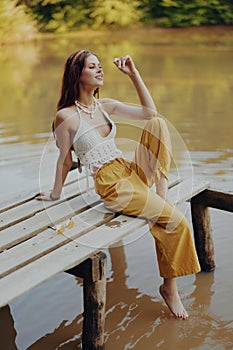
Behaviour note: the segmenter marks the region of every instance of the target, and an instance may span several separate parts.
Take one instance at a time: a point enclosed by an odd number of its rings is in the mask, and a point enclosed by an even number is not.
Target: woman
[[[147,218],[151,233],[155,239],[160,274],[163,278],[163,283],[160,287],[160,293],[171,311],[177,318],[186,319],[188,314],[181,302],[176,285],[176,277],[199,272],[200,268],[190,233],[188,222],[178,210],[166,200],[168,175],[171,157],[170,151],[170,140],[167,127],[163,119],[156,117],[156,107],[130,56],[114,59],[114,65],[131,79],[140,100],[140,107],[129,106],[113,99],[96,99],[95,97],[103,83],[103,71],[97,56],[90,51],[78,50],[68,57],[65,67],[60,98],[58,102],[56,117],[54,121],[54,126],[56,141],[60,151],[57,163],[54,187],[50,194],[40,193],[35,199],[40,200],[55,200],[59,199],[66,177],[72,165],[72,150],[74,151],[81,165],[87,167],[94,177],[95,188],[108,208],[129,215]],[[136,148],[134,160],[130,162],[125,159],[120,151],[116,146],[114,140],[116,128],[109,116],[114,115],[125,115],[130,119],[148,119],[142,134],[140,143]],[[156,187],[156,192],[150,188],[154,183]]]

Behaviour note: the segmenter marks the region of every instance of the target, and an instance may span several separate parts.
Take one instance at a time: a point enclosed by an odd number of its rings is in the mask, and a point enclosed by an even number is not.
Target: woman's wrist
[[[54,201],[60,199],[60,195],[56,197],[55,198],[52,194],[52,191],[49,196],[52,201]]]
[[[136,68],[135,70],[129,73],[129,77],[133,80],[136,78],[140,77],[140,74],[138,70]]]

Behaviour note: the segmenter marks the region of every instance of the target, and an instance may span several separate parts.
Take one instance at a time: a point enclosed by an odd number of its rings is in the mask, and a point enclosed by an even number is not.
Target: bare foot
[[[183,305],[181,301],[178,293],[177,290],[173,293],[167,290],[166,285],[165,287],[164,284],[160,286],[160,293],[173,315],[184,320],[188,318],[188,314]]]

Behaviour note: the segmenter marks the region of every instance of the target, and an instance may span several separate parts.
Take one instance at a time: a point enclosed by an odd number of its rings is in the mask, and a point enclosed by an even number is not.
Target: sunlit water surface
[[[116,70],[112,63],[114,57],[129,54],[133,57],[158,107],[159,112],[167,119],[174,133],[174,141],[183,140],[185,150],[191,158],[187,173],[209,180],[214,189],[232,191],[233,177],[232,98],[233,76],[232,64],[233,52],[233,29],[220,28],[181,30],[154,30],[65,36],[57,38],[47,38],[34,43],[2,48],[0,55],[1,92],[0,97],[0,136],[1,201],[4,206],[11,202],[34,194],[38,189],[52,186],[57,150],[52,140],[47,148],[52,163],[45,176],[40,177],[41,157],[51,133],[50,128],[59,91],[64,58],[78,48],[90,48],[100,57],[105,73],[105,83],[99,96],[112,97],[126,102],[138,104],[137,97],[130,81]],[[187,322],[175,320],[169,313],[158,293],[158,287],[161,282],[156,261],[153,240],[149,233],[130,243],[126,240],[125,245],[106,251],[108,258],[107,278],[106,350],[142,350],[146,349],[179,350],[199,349],[204,350],[227,350],[233,348],[233,285],[232,274],[233,218],[232,214],[211,209],[211,217],[215,247],[216,269],[213,273],[203,273],[178,279],[180,293],[190,316]],[[44,350],[80,348],[82,323],[82,281],[63,273],[44,283],[11,303],[10,310],[0,313],[1,325],[1,348],[5,350],[17,349]],[[119,129],[118,136],[125,145],[127,137],[134,138],[134,130],[130,136],[126,131],[127,119],[116,118]],[[185,164],[180,159],[179,168],[185,168]],[[189,209],[187,215],[190,221]]]

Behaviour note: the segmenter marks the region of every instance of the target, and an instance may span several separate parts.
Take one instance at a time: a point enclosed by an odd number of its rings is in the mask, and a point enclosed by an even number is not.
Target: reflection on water
[[[131,103],[138,103],[130,81],[116,70],[112,63],[113,57],[129,54],[134,58],[158,106],[159,111],[179,131],[190,151],[194,171],[209,179],[214,186],[221,189],[232,190],[233,143],[232,138],[232,91],[233,77],[232,64],[233,30],[221,27],[217,29],[165,30],[160,29],[134,32],[88,34],[85,38],[77,35],[43,39],[31,45],[7,47],[1,50],[0,57],[1,95],[0,145],[1,191],[3,200],[31,194],[37,187],[41,153],[50,133],[50,126],[58,96],[61,76],[65,57],[78,48],[88,48],[97,53],[101,59],[105,72],[105,84],[101,91],[101,96],[112,97]],[[161,282],[158,272],[153,241],[149,233],[137,240],[106,252],[108,256],[108,279],[106,325],[106,350],[151,349],[174,350],[208,349],[225,350],[232,349],[233,340],[232,331],[233,325],[232,292],[233,286],[231,276],[233,236],[231,230],[233,219],[231,214],[211,210],[215,246],[217,269],[214,273],[200,274],[179,279],[179,286],[184,303],[190,314],[190,319],[186,322],[174,320],[158,294],[158,287]],[[75,349],[81,343],[82,313],[82,280],[61,274],[14,301],[0,312],[0,340],[4,350],[32,350]],[[119,137],[134,139],[136,127],[131,131],[118,119]],[[57,151],[55,146],[50,146],[48,156],[51,161],[51,167],[55,166]],[[52,170],[43,182],[51,187],[53,176]]]
[[[125,32],[123,40],[119,40],[120,33],[115,33],[86,38],[72,36],[68,38],[63,37],[39,41],[32,45],[16,46],[6,48],[0,52],[0,70],[2,94],[0,96],[1,112],[1,143],[23,141],[37,142],[40,134],[43,139],[43,133],[50,131],[50,126],[59,92],[62,70],[66,56],[78,48],[87,47],[98,54],[102,62],[105,73],[105,85],[101,91],[101,96],[115,97],[123,101],[134,103],[138,102],[135,92],[131,87],[131,82],[117,71],[112,63],[114,57],[128,53],[134,58],[158,106],[159,111],[180,131],[191,149],[199,150],[228,149],[233,147],[231,134],[232,88],[233,81],[232,58],[233,36],[231,30],[220,29],[214,37],[212,28],[209,32],[209,39],[205,37],[206,31],[189,33],[189,38],[187,31],[156,31],[129,33],[129,37]],[[213,135],[219,136],[217,140]]]

